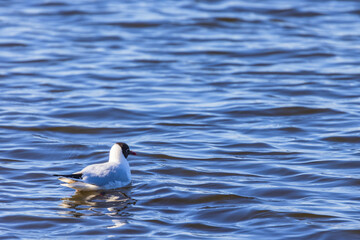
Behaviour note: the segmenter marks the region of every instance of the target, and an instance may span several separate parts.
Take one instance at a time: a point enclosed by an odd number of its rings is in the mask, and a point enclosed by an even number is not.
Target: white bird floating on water
[[[125,143],[117,143],[112,146],[109,155],[109,161],[105,163],[97,164],[93,164],[86,167],[80,171],[76,172],[72,174],[64,175],[59,174],[53,176],[60,176],[59,181],[60,180],[66,183],[61,185],[81,191],[90,191],[104,189],[112,189],[124,187],[131,185],[131,174],[127,158],[129,154],[136,155],[135,152],[130,151],[129,146]]]

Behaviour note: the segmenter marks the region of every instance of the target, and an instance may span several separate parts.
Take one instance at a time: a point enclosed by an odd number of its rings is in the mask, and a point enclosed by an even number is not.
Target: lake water
[[[256,1],[232,0],[204,1],[135,1],[47,0],[23,1],[0,1],[0,209],[0,239],[72,239],[84,237],[88,239],[118,239],[122,238],[157,239],[360,239],[360,2],[355,0],[340,1],[322,0],[287,1],[283,0]],[[126,142],[138,155],[129,157],[133,180],[132,188],[101,192],[76,193],[71,189],[61,186],[54,174],[72,173],[90,164],[107,161],[109,148],[118,141]]]

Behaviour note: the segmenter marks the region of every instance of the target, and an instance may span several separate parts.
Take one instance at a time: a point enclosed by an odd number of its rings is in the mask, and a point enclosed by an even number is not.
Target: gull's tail
[[[63,176],[65,175],[60,175],[62,176],[58,179],[63,182],[65,183],[60,185],[67,187],[72,188],[78,191],[88,191],[99,190],[100,188],[99,186],[92,184],[86,183],[72,179],[65,177]]]
[[[67,174],[69,175],[63,174],[65,175],[59,174],[54,174],[53,176],[61,177],[72,178],[78,179],[82,179],[82,173],[74,173],[72,174]]]
[[[59,180],[63,182],[65,183],[60,185],[65,186],[71,188],[72,188],[78,191],[89,191],[98,190],[99,188],[98,186],[80,181],[78,181],[82,179],[82,173],[72,173],[74,174],[70,174],[66,175],[67,174],[61,175],[57,175],[59,174],[53,175],[59,177]]]

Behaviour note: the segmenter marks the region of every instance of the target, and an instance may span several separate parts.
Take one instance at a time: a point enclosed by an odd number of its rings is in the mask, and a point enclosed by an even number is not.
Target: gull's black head
[[[127,158],[129,154],[136,155],[136,153],[132,151],[130,151],[130,149],[128,145],[125,143],[119,142],[115,144],[119,145],[121,147],[123,155],[126,157],[124,158]]]

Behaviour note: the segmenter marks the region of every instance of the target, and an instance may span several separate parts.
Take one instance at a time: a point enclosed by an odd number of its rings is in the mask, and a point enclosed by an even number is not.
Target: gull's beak
[[[133,155],[137,155],[136,152],[130,151],[129,154]]]

